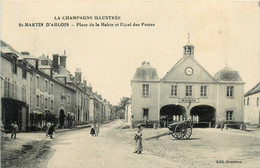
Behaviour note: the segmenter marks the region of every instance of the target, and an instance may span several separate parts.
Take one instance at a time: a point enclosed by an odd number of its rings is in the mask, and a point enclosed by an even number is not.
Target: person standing
[[[99,128],[100,128],[99,124],[96,124],[95,132],[95,136],[98,136],[99,132]]]
[[[48,136],[49,129],[51,125],[52,124],[48,121],[46,125],[46,136]]]
[[[51,123],[51,125],[48,131],[48,135],[50,136],[50,139],[53,139],[53,134],[55,126],[54,123]]]
[[[146,128],[148,128],[148,123],[149,121],[147,116],[145,116],[144,121]]]
[[[16,138],[16,134],[18,130],[18,126],[15,120],[12,125],[11,123],[12,131],[11,138],[17,139]]]
[[[136,145],[136,149],[134,153],[141,154],[142,150],[143,152],[142,137],[142,129],[140,125],[138,125],[137,128],[137,132],[135,134]]]
[[[94,124],[92,124],[91,127],[90,133],[93,137],[95,135],[95,131]]]

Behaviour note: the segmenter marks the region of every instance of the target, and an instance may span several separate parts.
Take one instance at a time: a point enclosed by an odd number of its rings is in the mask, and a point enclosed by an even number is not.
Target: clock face
[[[189,76],[191,76],[193,73],[193,69],[191,67],[187,67],[185,70],[185,74]]]

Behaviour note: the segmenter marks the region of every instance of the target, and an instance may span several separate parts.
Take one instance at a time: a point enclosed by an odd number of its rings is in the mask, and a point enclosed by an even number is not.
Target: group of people
[[[98,136],[99,132],[99,126],[100,128],[99,124],[92,124],[91,128],[90,133],[92,136]]]
[[[55,124],[50,122],[47,122],[46,127],[46,136],[49,136],[51,140],[52,138],[53,140],[53,134],[55,126]]]
[[[48,122],[46,125],[46,136],[49,136],[52,140],[53,138],[53,134],[55,126],[55,124],[53,123]],[[16,139],[16,134],[18,131],[18,126],[16,121],[14,121],[11,125],[11,140],[12,138]]]

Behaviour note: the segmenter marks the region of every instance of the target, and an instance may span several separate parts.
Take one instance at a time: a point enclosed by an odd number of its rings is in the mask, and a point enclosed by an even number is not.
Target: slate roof
[[[219,81],[242,81],[241,76],[240,78],[239,72],[228,67],[224,67],[223,69],[218,72],[214,75],[214,78]]]
[[[157,70],[151,66],[149,62],[145,62],[145,60],[140,67],[136,69],[135,76],[134,74],[133,80],[138,81],[145,81],[143,80],[150,81],[160,81],[159,76],[158,78]]]
[[[257,84],[251,89],[246,93],[245,94],[244,96],[247,97],[245,96],[249,96],[260,92],[260,82]]]
[[[1,40],[1,52],[6,53],[13,53],[19,56],[21,55],[23,55],[12,47],[12,46],[5,42]]]

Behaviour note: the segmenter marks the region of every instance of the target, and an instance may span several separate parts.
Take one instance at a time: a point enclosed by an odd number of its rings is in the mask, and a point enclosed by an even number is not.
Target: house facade
[[[260,123],[260,104],[259,100],[260,96],[260,82],[251,89],[244,95],[244,119],[245,123],[251,124],[254,125],[254,124],[259,125]]]
[[[66,68],[66,57],[65,51],[63,55],[53,54],[53,59],[51,60],[48,56],[42,55],[39,57],[32,56],[27,52],[19,52],[6,43],[1,40],[1,88],[0,119],[6,131],[10,131],[12,122],[16,121],[19,127],[19,131],[27,131],[42,130],[48,121],[54,122],[56,124],[61,128],[74,126],[78,124],[84,124],[94,122],[102,123],[110,118],[106,112],[106,106],[111,106],[111,104],[103,100],[102,96],[92,92],[92,87],[87,85],[87,81],[82,78],[82,73],[79,68],[76,71],[74,77]]]
[[[164,126],[170,123],[176,122],[188,119],[195,121],[202,126],[213,127],[214,125],[224,121],[242,123],[244,114],[243,107],[243,101],[244,83],[240,77],[239,72],[227,67],[225,67],[214,75],[214,77],[209,74],[194,58],[194,46],[190,44],[184,46],[184,51],[183,56],[164,77],[160,79],[155,68],[152,67],[149,62],[143,62],[141,67],[137,68],[134,76],[131,81],[132,91],[132,115],[130,117],[134,126],[147,118],[150,123],[160,124]]]
[[[0,109],[1,115],[0,115],[2,123],[6,131],[10,131],[12,122],[16,121],[18,125],[19,131],[26,131],[29,120],[29,108],[31,100],[30,99],[30,90],[32,75],[32,71],[28,67],[28,63],[24,60],[20,60],[17,52],[13,48],[7,44],[1,41],[1,104]]]

